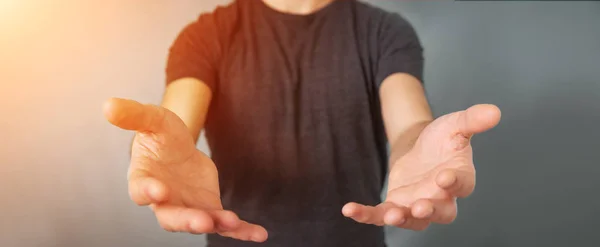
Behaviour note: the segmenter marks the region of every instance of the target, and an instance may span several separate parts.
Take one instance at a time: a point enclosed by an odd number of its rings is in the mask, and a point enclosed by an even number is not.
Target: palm
[[[436,181],[437,176],[441,171],[453,169],[460,169],[475,176],[475,171],[472,165],[466,165],[458,166],[444,163],[423,171],[424,172],[417,176],[403,176],[399,174],[395,176],[390,176],[386,200],[390,201],[403,206],[409,206],[416,202],[419,199],[424,198],[445,200],[446,199],[452,199],[453,195],[438,185]]]
[[[165,119],[171,127],[164,133],[153,134],[137,133],[132,148],[132,158],[130,168],[131,174],[142,174],[156,179],[165,185],[170,194],[166,203],[181,206],[186,205],[193,208],[199,208],[213,210],[222,209],[220,198],[217,169],[211,159],[194,147],[192,139],[186,131],[183,123],[170,112],[165,112],[169,115]]]
[[[475,176],[475,170],[472,159],[472,149],[467,136],[452,130],[456,129],[454,125],[460,115],[458,114],[450,114],[442,117],[433,122],[423,130],[412,150],[395,163],[390,170],[387,199],[403,206],[410,206],[417,200],[421,198],[442,199],[448,199],[454,197],[446,190],[441,188],[435,180],[440,179],[437,175],[443,171],[458,170],[470,175]]]
[[[198,234],[203,233],[217,233],[221,235],[238,239],[261,242],[266,240],[267,234],[264,228],[241,220],[232,212],[223,210],[220,198],[217,169],[211,159],[195,148],[193,139],[183,121],[172,112],[162,107],[142,105],[134,101],[118,99],[112,99],[105,105],[105,115],[112,124],[124,129],[137,131],[132,147],[132,156],[128,172],[129,186],[129,192],[131,199],[139,205],[147,205],[152,208],[161,226],[168,231],[185,232]]]
[[[452,222],[457,214],[456,198],[471,195],[475,185],[475,170],[470,139],[473,134],[480,133],[492,128],[499,122],[500,112],[495,106],[485,105],[477,105],[465,111],[457,112],[440,117],[427,126],[421,133],[411,150],[395,161],[391,165],[388,183],[388,190],[385,202],[375,206],[366,206],[350,202],[343,210],[345,215],[363,223],[382,225],[386,224],[414,230],[424,230],[431,222],[446,224]]]

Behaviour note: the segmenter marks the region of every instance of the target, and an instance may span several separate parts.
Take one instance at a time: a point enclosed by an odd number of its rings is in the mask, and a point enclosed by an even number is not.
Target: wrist
[[[413,125],[406,131],[390,143],[390,152],[389,163],[391,168],[398,160],[408,153],[413,148],[419,137],[421,133],[432,121],[422,121],[424,122],[419,122]]]

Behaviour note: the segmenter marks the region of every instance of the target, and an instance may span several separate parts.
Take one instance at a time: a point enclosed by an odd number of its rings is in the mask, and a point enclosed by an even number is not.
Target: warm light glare
[[[21,6],[24,2],[23,0],[0,0],[0,20],[3,22],[8,20],[16,14],[19,10]]]

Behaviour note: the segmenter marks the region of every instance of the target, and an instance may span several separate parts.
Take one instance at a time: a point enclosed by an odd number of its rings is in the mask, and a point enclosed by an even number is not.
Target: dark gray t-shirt
[[[202,15],[181,32],[171,48],[167,68],[167,83],[183,77],[195,77],[206,83],[213,92],[205,129],[212,157],[218,167],[223,206],[239,214],[241,218],[264,226],[269,233],[269,240],[261,245],[209,235],[209,246],[220,247],[255,246],[316,247],[385,246],[382,227],[356,223],[340,214],[343,204],[353,201],[371,205],[378,204],[387,169],[386,137],[382,119],[378,91],[381,82],[392,73],[408,73],[421,79],[423,66],[422,48],[415,32],[409,23],[400,16],[358,1],[338,0],[310,15],[293,15],[275,11],[259,0],[239,0]]]

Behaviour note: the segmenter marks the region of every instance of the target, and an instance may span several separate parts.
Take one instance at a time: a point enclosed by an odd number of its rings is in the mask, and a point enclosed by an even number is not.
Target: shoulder
[[[403,16],[400,13],[388,11],[382,8],[369,3],[357,0],[351,0],[354,7],[354,10],[361,22],[369,23],[371,29],[377,30],[379,34],[384,34],[387,32],[407,32],[411,33],[414,32],[413,27],[409,21]]]
[[[186,63],[197,62],[201,60],[206,64],[215,67],[222,55],[223,46],[227,43],[231,33],[236,27],[239,17],[240,0],[237,0],[226,5],[222,5],[215,7],[215,9],[209,12],[200,13],[196,19],[186,25],[181,29],[170,47],[170,62],[173,64],[180,60]]]
[[[236,0],[228,4],[216,6],[212,11],[200,13],[194,21],[185,26],[182,32],[185,32],[191,34],[205,35],[209,34],[209,37],[226,37],[228,30],[233,30],[239,21],[240,9],[243,1]]]

